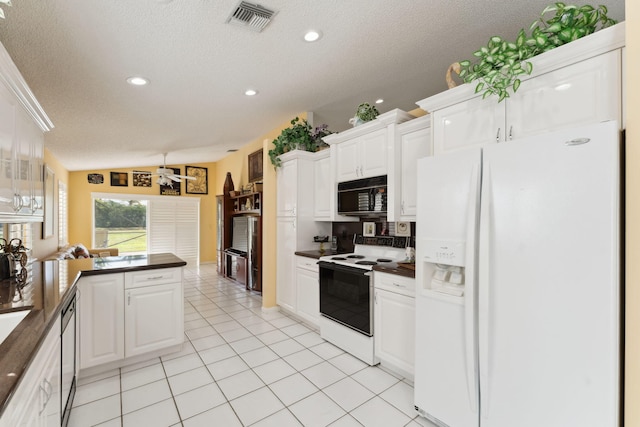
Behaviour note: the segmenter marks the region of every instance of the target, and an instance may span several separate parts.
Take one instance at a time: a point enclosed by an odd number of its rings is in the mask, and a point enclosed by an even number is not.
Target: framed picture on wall
[[[249,182],[261,181],[263,177],[263,149],[260,149],[248,155],[248,178]]]
[[[152,177],[151,172],[147,171],[140,171],[134,170],[132,174],[132,185],[135,187],[152,187]]]
[[[124,172],[110,172],[111,184],[111,186],[128,186],[128,173]]]
[[[181,183],[173,181],[168,185],[160,185],[160,195],[164,195],[179,196],[181,195]],[[165,168],[173,170],[173,174],[180,175],[180,168],[173,168],[165,167]]]
[[[185,166],[185,175],[196,178],[192,180],[185,180],[186,184],[185,185],[187,194],[208,194],[208,170],[207,168],[192,166]]]

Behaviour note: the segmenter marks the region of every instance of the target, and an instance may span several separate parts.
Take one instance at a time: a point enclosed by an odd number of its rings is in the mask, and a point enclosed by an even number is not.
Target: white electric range
[[[324,256],[319,259],[320,293],[320,333],[323,338],[369,364],[374,365],[379,362],[374,353],[374,332],[373,327],[374,291],[371,271],[375,265],[381,265],[405,260],[405,249],[409,242],[408,237],[365,237],[357,235],[354,239],[354,253]]]

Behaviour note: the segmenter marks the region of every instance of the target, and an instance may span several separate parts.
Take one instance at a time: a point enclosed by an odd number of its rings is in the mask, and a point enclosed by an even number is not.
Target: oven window
[[[361,269],[338,266],[327,267],[320,265],[320,312],[324,315],[371,337],[371,293],[369,276],[365,275],[366,271]]]

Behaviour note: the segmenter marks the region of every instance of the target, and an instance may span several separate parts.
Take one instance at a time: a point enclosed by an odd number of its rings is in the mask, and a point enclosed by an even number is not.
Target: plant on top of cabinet
[[[368,103],[361,103],[357,108],[354,118],[349,119],[349,123],[353,125],[354,127],[364,123],[375,119],[379,114],[379,113],[375,105],[371,105]]]
[[[483,98],[493,95],[498,96],[498,103],[510,96],[509,87],[515,94],[521,83],[520,76],[524,74],[529,75],[533,72],[533,64],[527,59],[593,33],[599,29],[614,25],[616,21],[608,17],[606,6],[601,5],[596,8],[590,5],[578,6],[558,2],[547,6],[536,21],[530,27],[531,35],[527,36],[524,29],[521,29],[515,42],[510,42],[498,36],[492,36],[487,44],[472,54],[477,58],[476,62],[465,60],[459,62],[459,75],[466,84],[478,80],[475,90],[476,93],[483,92]],[[545,20],[545,14],[554,13],[551,18]],[[452,64],[454,71],[457,64]]]
[[[326,145],[321,138],[332,133],[326,124],[313,128],[306,120],[296,117],[290,122],[292,126],[282,130],[280,135],[273,141],[274,147],[268,153],[269,157],[275,169],[282,165],[278,156],[287,152],[297,149],[312,152],[316,152],[318,148]]]

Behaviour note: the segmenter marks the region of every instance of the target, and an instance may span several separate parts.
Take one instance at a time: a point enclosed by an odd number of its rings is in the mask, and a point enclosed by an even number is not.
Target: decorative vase
[[[234,190],[234,185],[231,174],[230,172],[227,172],[225,181],[223,187],[223,194],[228,195],[230,195],[230,192]]]
[[[354,127],[358,126],[366,122],[356,116],[350,119],[349,118],[349,123]]]

